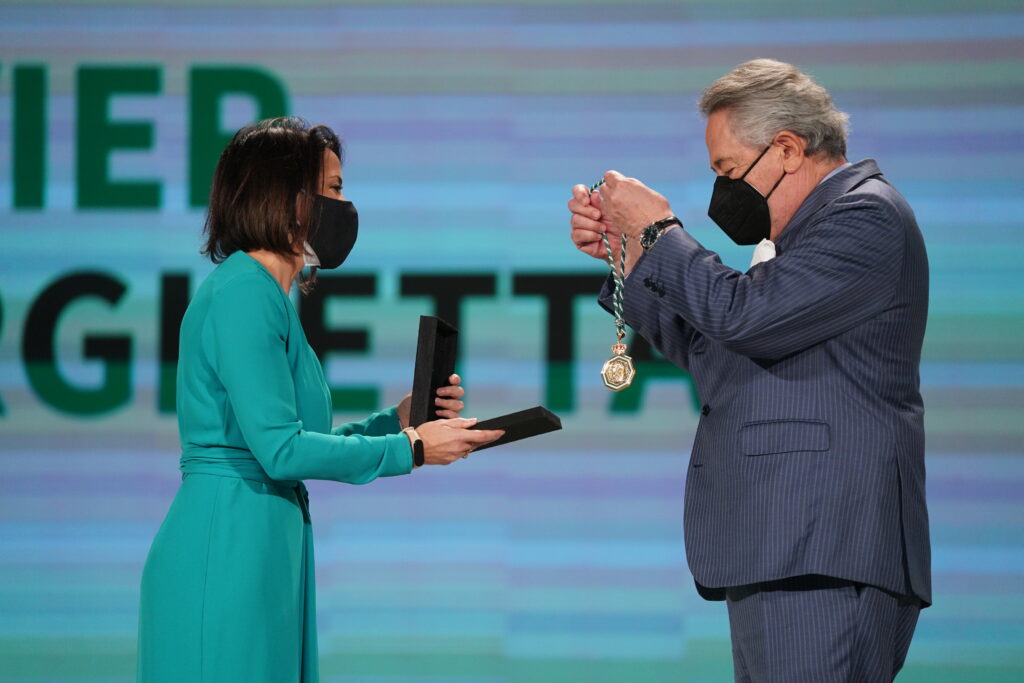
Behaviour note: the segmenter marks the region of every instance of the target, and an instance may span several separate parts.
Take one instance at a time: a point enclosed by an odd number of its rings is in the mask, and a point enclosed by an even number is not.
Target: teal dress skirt
[[[292,302],[268,271],[244,252],[234,252],[201,284],[182,321],[177,386],[177,410],[182,448],[182,482],[150,550],[142,575],[138,652],[138,681],[145,683],[309,683],[319,680],[312,534],[305,478],[360,484],[412,471],[412,451],[393,408],[358,422],[331,428],[332,403],[320,362],[307,341]]]

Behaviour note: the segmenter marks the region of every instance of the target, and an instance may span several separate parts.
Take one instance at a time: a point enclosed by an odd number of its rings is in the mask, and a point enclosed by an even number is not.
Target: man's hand
[[[645,227],[655,222],[669,217],[673,213],[667,199],[634,178],[628,178],[611,169],[604,176],[604,183],[601,188],[601,220],[629,238],[638,238]]]
[[[621,237],[617,229],[603,221],[601,195],[595,192],[591,194],[586,186],[579,184],[572,188],[572,197],[567,204],[571,214],[571,237],[578,250],[590,256],[603,260],[607,258],[607,251],[603,243],[602,234],[607,233],[616,263],[621,245]]]

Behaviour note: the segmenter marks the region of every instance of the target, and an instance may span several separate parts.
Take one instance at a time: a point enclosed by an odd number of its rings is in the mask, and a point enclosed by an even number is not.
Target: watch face
[[[642,248],[646,250],[650,249],[658,240],[663,232],[671,225],[681,224],[678,218],[673,216],[668,218],[655,222],[644,229],[641,234],[640,243]]]
[[[653,225],[644,230],[641,236],[641,245],[645,250],[651,247],[657,239],[661,232],[661,228]]]

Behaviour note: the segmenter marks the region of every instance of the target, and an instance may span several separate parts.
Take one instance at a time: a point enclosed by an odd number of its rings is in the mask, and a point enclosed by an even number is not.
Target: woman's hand
[[[435,398],[435,405],[439,407],[436,412],[437,416],[443,418],[458,418],[465,407],[463,399],[465,392],[463,388],[459,386],[461,379],[458,374],[452,374],[449,378],[449,386],[440,387],[437,391],[437,398]]]
[[[461,380],[459,374],[452,374],[449,378],[449,385],[438,388],[435,403],[438,408],[435,414],[441,418],[458,418],[465,406],[463,400],[465,393],[464,389],[460,386]],[[403,429],[409,427],[410,408],[412,394],[408,393],[397,406],[397,416]]]
[[[504,430],[469,430],[478,420],[458,417],[465,407],[463,400],[466,391],[460,386],[461,380],[460,375],[454,374],[449,377],[449,385],[439,388],[435,397],[436,415],[442,419],[431,420],[415,428],[424,446],[424,464],[437,465],[447,465],[458,459],[467,457],[473,449],[497,439],[504,435]],[[411,392],[399,403],[397,411],[402,428],[408,427],[411,399]]]
[[[424,465],[447,465],[461,458],[467,457],[471,451],[504,435],[504,430],[469,430],[478,421],[474,418],[454,418],[427,422],[415,429],[424,444]]]

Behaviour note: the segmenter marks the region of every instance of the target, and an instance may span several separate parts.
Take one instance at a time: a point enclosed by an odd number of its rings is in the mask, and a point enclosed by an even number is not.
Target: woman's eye
[[[330,188],[336,191],[340,193],[342,189],[342,185],[338,184],[330,186],[332,187]]]

